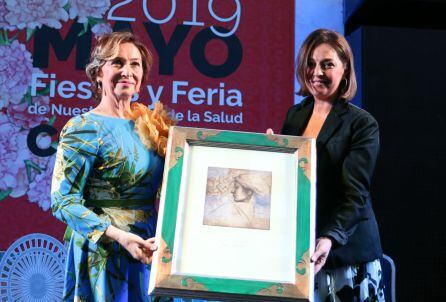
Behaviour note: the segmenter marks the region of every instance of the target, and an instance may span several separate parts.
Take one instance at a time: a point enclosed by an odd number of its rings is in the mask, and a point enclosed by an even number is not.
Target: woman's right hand
[[[136,235],[131,233],[125,232],[125,235],[118,241],[132,256],[134,258],[146,264],[150,264],[152,260],[153,253],[157,248],[155,244],[155,238],[151,238],[146,240],[144,240],[140,237]]]
[[[145,240],[135,234],[130,233],[119,229],[111,225],[106,229],[105,235],[116,241],[128,251],[133,258],[142,262],[142,263],[151,264],[153,252],[157,250],[157,247],[155,243],[155,238],[152,238]]]

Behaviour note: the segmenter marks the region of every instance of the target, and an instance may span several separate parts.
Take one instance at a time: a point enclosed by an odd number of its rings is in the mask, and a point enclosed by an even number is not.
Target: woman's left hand
[[[315,251],[311,257],[311,262],[315,263],[314,269],[314,273],[317,274],[322,267],[324,266],[332,246],[332,240],[326,237],[321,237],[317,239],[316,247]]]

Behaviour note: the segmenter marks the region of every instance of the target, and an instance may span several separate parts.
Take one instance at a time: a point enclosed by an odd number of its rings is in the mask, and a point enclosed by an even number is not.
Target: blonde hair
[[[120,45],[124,43],[132,43],[139,50],[142,59],[143,79],[147,80],[149,72],[153,62],[152,55],[145,45],[140,42],[131,32],[115,32],[103,35],[98,40],[91,54],[90,61],[86,67],[86,73],[92,84],[92,89],[94,100],[100,100],[101,96],[101,85],[98,83],[97,78],[100,68],[109,60],[115,58],[118,54]]]
[[[345,38],[340,34],[334,31],[326,29],[319,29],[312,32],[305,40],[299,52],[297,61],[296,76],[301,87],[298,93],[300,95],[309,96],[310,92],[308,87],[309,81],[307,74],[309,60],[315,48],[322,44],[328,44],[335,50],[339,58],[344,65],[345,69],[344,76],[346,83],[338,88],[339,98],[348,101],[352,99],[356,93],[357,87],[357,83],[354,68],[353,54],[349,45]],[[343,79],[341,83],[345,82]]]
[[[132,43],[139,51],[141,55],[143,72],[143,79],[147,80],[149,72],[153,62],[152,55],[145,45],[140,42],[131,32],[115,32],[101,36],[98,40],[96,45],[91,54],[90,62],[86,67],[86,73],[92,84],[92,89],[93,95],[96,100],[100,100],[101,96],[101,87],[97,80],[97,77],[100,69],[107,61],[116,57],[119,52],[119,46],[124,43]],[[136,102],[131,104],[130,112],[128,112],[129,117],[135,122],[135,130],[138,134],[142,142],[148,149],[155,150],[160,156],[164,157],[166,152],[167,140],[169,127],[175,123],[161,103],[157,102],[153,111],[146,106]]]

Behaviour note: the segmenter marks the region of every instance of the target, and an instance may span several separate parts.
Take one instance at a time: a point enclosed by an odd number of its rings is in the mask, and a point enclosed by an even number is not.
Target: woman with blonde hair
[[[99,103],[92,111],[72,118],[61,131],[53,177],[51,194],[53,214],[71,229],[67,237],[69,244],[64,295],[64,300],[73,301],[148,301],[148,283],[152,253],[157,248],[153,239],[157,217],[154,202],[162,176],[168,129],[173,122],[159,103],[152,112],[146,106],[131,102],[133,95],[138,92],[151,67],[152,57],[146,47],[129,32],[116,32],[101,37],[97,42],[86,70],[92,84],[93,95]]]

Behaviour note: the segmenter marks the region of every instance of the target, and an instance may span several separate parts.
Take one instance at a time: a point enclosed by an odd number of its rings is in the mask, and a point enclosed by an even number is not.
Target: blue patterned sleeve
[[[101,238],[106,229],[110,225],[110,221],[103,219],[87,208],[83,205],[85,201],[83,195],[85,184],[88,177],[93,168],[94,162],[97,155],[100,141],[99,136],[99,127],[96,121],[87,121],[86,117],[82,116],[78,116],[71,119],[65,126],[61,132],[56,158],[52,181],[51,192],[51,206],[53,214],[56,218],[67,224],[71,228],[86,238],[95,243]]]

